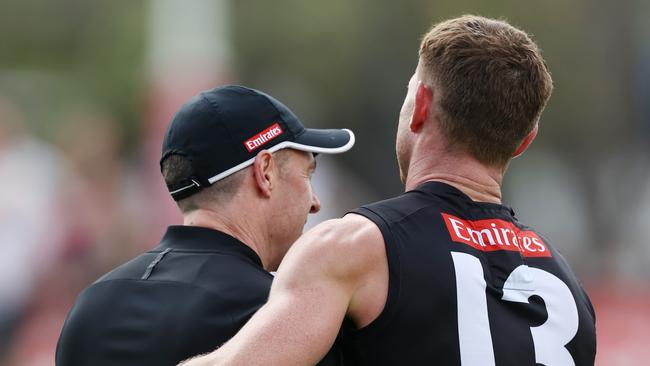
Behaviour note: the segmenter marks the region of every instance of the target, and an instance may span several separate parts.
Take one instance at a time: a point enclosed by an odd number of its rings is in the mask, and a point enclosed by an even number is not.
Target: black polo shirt
[[[107,365],[157,365],[173,365],[192,356],[212,351],[233,336],[258,309],[266,302],[273,277],[263,269],[261,260],[251,248],[227,234],[206,228],[183,226],[170,226],[158,247],[137,257],[103,276],[81,293],[66,320],[57,346],[56,361],[57,366],[88,365],[98,366]]]

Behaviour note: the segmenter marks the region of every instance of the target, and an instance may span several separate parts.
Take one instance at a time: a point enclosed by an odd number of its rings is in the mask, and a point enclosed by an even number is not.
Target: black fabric
[[[544,328],[552,330],[550,339],[561,339],[552,332],[564,326],[556,322],[558,314],[550,315],[555,318],[549,322],[549,309],[544,301],[555,301],[532,292],[526,303],[503,300],[505,282],[516,268],[526,268],[525,274],[533,273],[531,289],[536,289],[544,276],[556,278],[563,283],[550,290],[555,297],[557,288],[568,289],[577,310],[577,332],[567,343],[561,342],[576,366],[594,365],[596,348],[595,327],[595,315],[589,299],[562,256],[542,237],[550,253],[551,257],[532,257],[520,251],[521,239],[516,250],[490,250],[501,247],[486,243],[486,248],[479,249],[454,240],[442,214],[448,214],[466,221],[499,220],[512,224],[520,230],[537,234],[534,230],[518,222],[511,208],[503,205],[475,202],[457,189],[439,182],[428,182],[398,197],[362,207],[351,212],[366,217],[378,226],[384,238],[389,268],[389,282],[388,297],[384,310],[376,320],[362,329],[355,329],[346,321],[343,343],[346,364],[359,365],[461,365],[458,295],[460,291],[470,291],[457,286],[454,256],[468,258],[482,266],[482,276],[486,286],[480,294],[485,300],[490,338],[494,362],[484,359],[472,364],[506,366],[536,365],[535,344],[543,346],[542,341],[533,341],[532,332]],[[570,307],[559,307],[565,317],[572,317]],[[477,312],[481,304],[470,304]],[[472,342],[485,342],[477,336]],[[561,348],[556,346],[557,353],[566,353]]]
[[[269,101],[269,96],[253,89],[240,86],[226,86],[202,92],[183,105],[170,122],[164,139],[161,163],[170,153],[185,155],[192,163],[195,176],[201,187],[210,186],[209,179],[220,173],[254,157],[258,150],[248,151],[245,145],[245,141],[277,123],[283,132],[264,144],[265,149],[284,141],[293,139],[295,131],[300,132],[304,129],[295,115],[289,110],[281,112],[276,105]],[[167,187],[172,191],[183,187]]]
[[[133,366],[174,365],[192,356],[212,351],[233,336],[257,310],[266,302],[273,277],[263,269],[261,260],[252,249],[227,234],[204,228],[181,226],[170,226],[158,247],[139,256],[102,277],[82,292],[68,315],[57,345],[56,366],[106,365]],[[333,349],[321,365],[338,365],[339,353]]]
[[[334,149],[339,148],[347,144],[350,140],[350,134],[346,130],[328,129],[305,129],[301,134],[296,136],[294,142],[302,145],[330,149]]]

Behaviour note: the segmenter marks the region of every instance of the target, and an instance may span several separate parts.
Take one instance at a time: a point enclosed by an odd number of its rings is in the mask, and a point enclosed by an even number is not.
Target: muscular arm
[[[349,215],[344,218],[323,223],[308,232],[296,242],[283,261],[278,271],[271,290],[269,301],[251,319],[234,338],[212,353],[188,361],[182,366],[235,365],[315,365],[326,353],[333,343],[346,314],[359,326],[364,326],[376,318],[383,308],[387,289],[388,273],[383,239],[377,227],[365,218],[357,215]]]

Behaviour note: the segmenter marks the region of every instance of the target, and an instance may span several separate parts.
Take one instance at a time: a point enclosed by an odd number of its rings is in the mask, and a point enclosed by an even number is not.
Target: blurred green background
[[[527,154],[513,162],[504,184],[504,202],[513,206],[520,220],[537,227],[563,252],[591,294],[598,315],[599,365],[642,365],[650,355],[642,340],[650,336],[650,248],[646,232],[650,222],[650,2],[644,0],[448,1],[356,1],[240,0],[162,1],[2,0],[0,20],[0,276],[0,365],[52,365],[54,346],[64,318],[78,292],[110,268],[155,245],[166,225],[180,221],[158,174],[159,149],[167,122],[183,101],[202,90],[226,83],[237,83],[264,90],[290,106],[308,127],[350,127],[358,137],[352,152],[334,157],[322,157],[314,184],[323,204],[323,211],[310,219],[309,225],[342,214],[360,204],[398,194],[402,191],[394,155],[394,139],[399,110],[416,63],[420,37],[437,21],[467,13],[502,18],[532,34],[542,50],[554,78],[555,90],[541,121],[539,136]]]

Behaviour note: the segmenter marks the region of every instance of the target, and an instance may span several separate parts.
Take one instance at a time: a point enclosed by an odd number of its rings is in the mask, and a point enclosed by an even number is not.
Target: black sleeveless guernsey
[[[369,219],[379,227],[384,238],[389,268],[389,285],[387,302],[381,315],[366,327],[356,330],[345,327],[342,336],[346,365],[422,365],[505,366],[542,365],[548,366],[593,365],[596,351],[595,316],[590,300],[566,262],[547,240],[533,229],[518,222],[511,208],[504,205],[476,202],[455,188],[439,182],[428,182],[395,198],[371,204],[352,211]]]

